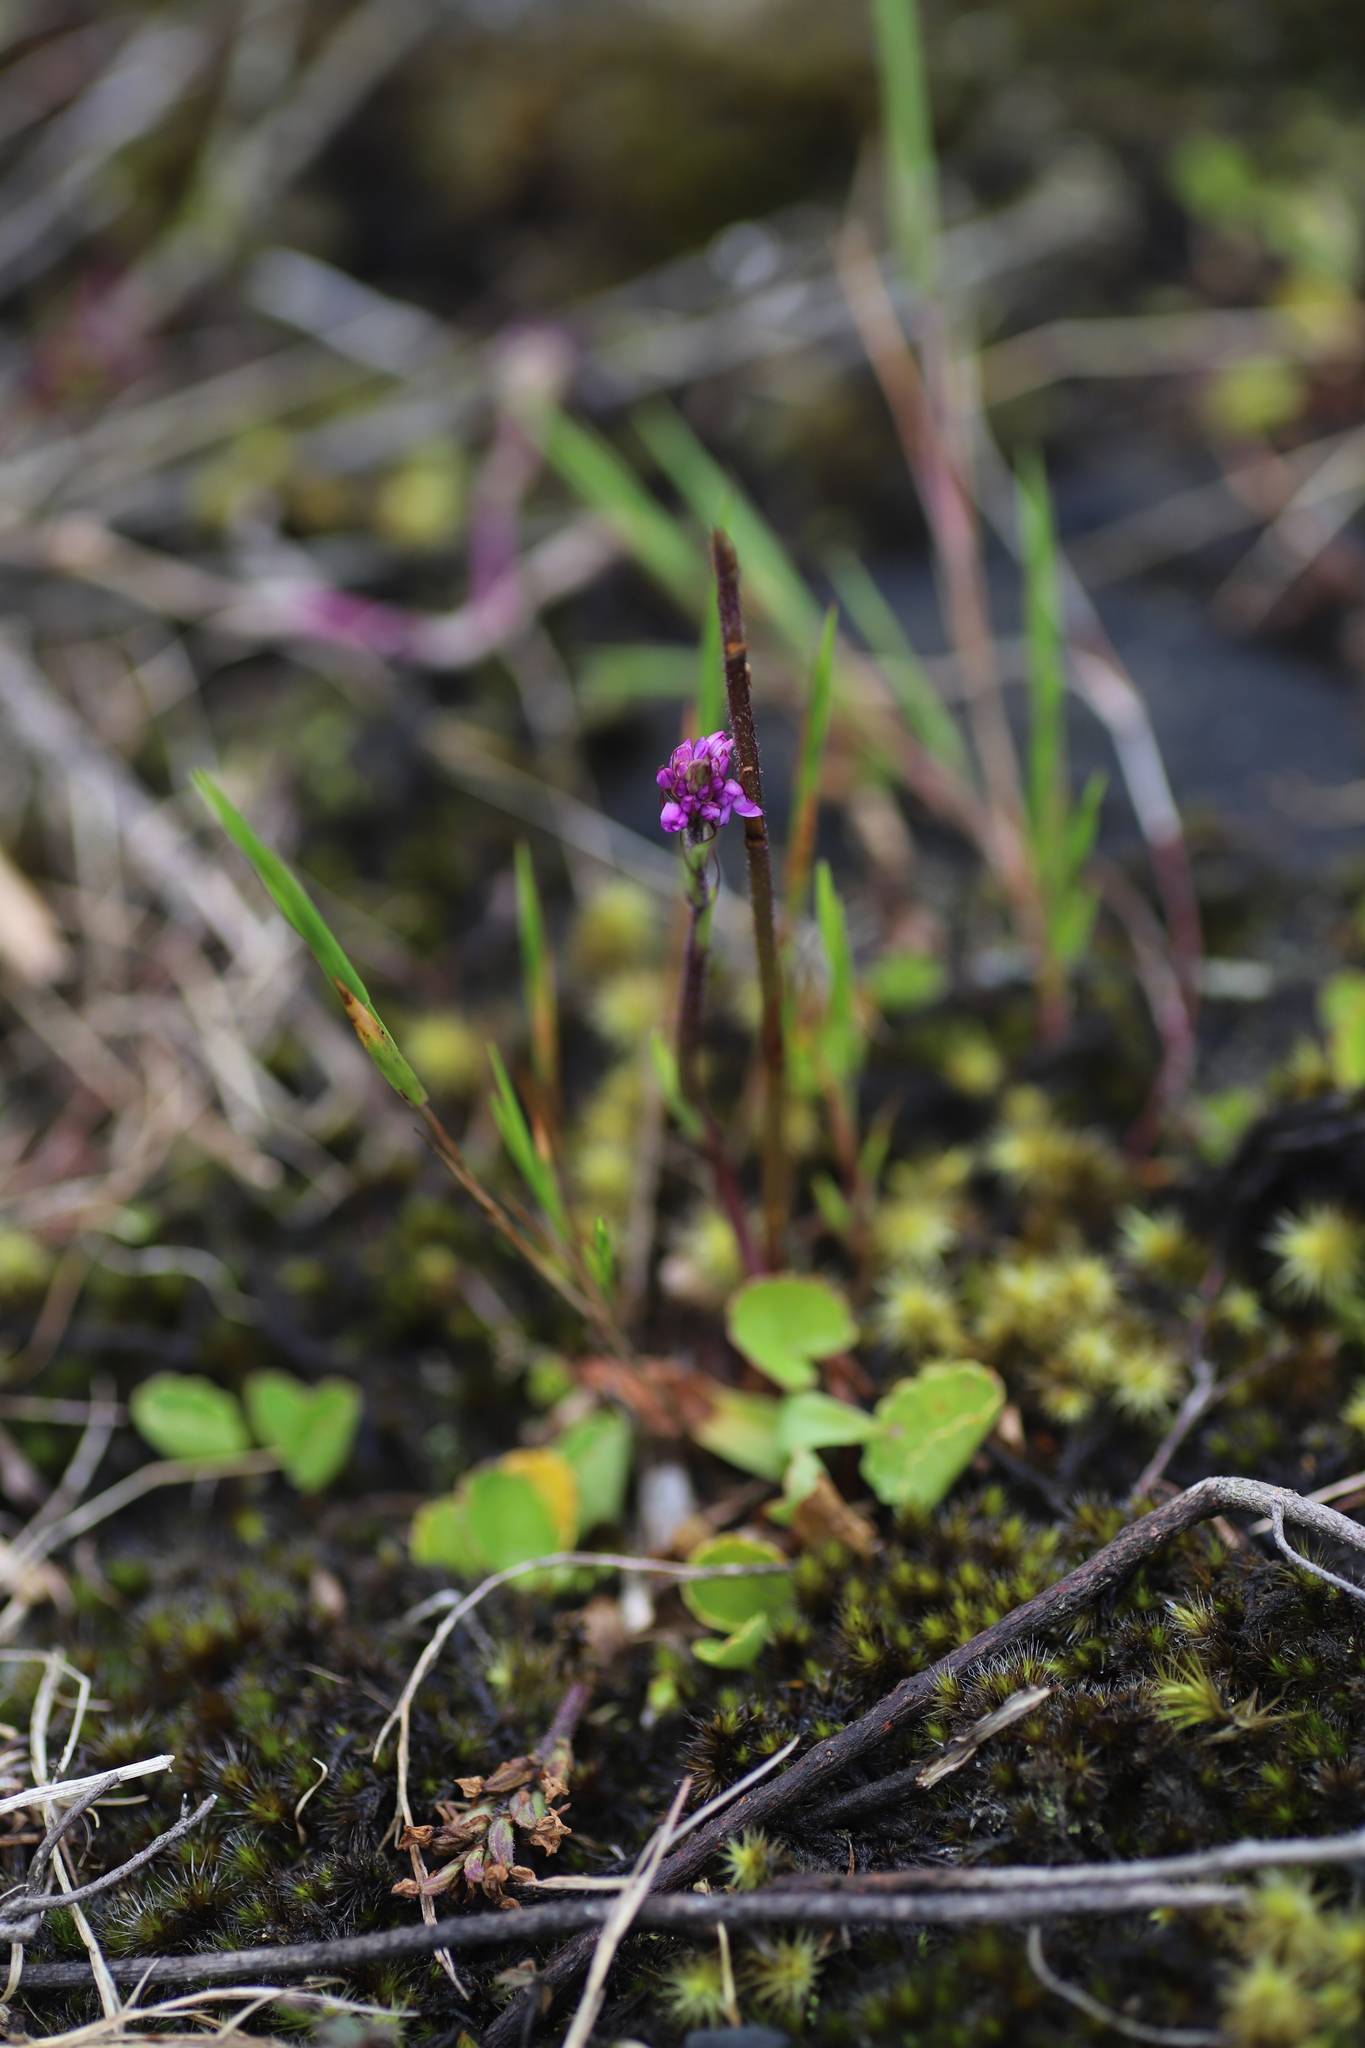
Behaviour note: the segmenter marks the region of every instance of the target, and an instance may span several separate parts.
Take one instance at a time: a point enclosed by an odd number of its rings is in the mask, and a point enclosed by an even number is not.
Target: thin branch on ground
[[[148,1862],[189,1833],[203,1819],[217,1802],[217,1794],[209,1794],[196,1808],[183,1814],[179,1820],[116,1868],[64,1893],[38,1894],[36,1887],[41,1874],[40,1858],[49,1839],[54,1843],[77,1816],[102,1795],[102,1786],[97,1782],[53,1824],[34,1858],[24,1893],[0,1900],[0,1939],[23,1943],[32,1939],[39,1929],[41,1915],[58,1907],[69,1907],[80,1904],[126,1881]]]
[[[960,1674],[1033,1635],[1050,1632],[1116,1588],[1169,1541],[1207,1520],[1231,1513],[1258,1515],[1276,1511],[1329,1541],[1365,1553],[1365,1530],[1323,1505],[1261,1482],[1235,1477],[1209,1477],[1133,1523],[1080,1566],[954,1650],[905,1679],[863,1716],[810,1750],[785,1773],[754,1789],[671,1854],[658,1873],[659,1889],[672,1890],[694,1879],[725,1840],[742,1828],[767,1825],[787,1809],[809,1800],[845,1769],[879,1747],[930,1701],[944,1674]],[[536,1997],[563,1989],[584,1968],[592,1943],[583,1937],[569,1944],[537,1978]],[[504,2048],[517,2038],[526,2014],[520,2000],[500,2015],[488,2032],[485,2048]],[[1343,1588],[1365,1602],[1365,1588],[1342,1583]]]
[[[1154,2044],[1154,2048],[1218,2048],[1224,2037],[1216,2030],[1193,2028],[1171,2028],[1149,2025],[1120,2014],[1083,1990],[1057,1976],[1046,1960],[1039,1928],[1035,1925],[1028,1930],[1026,1948],[1030,1968],[1044,1987],[1099,2024],[1133,2041]]]
[[[1134,1912],[1226,1909],[1245,1901],[1244,1887],[1143,1882],[1124,1890],[1084,1888],[950,1895],[875,1893],[853,1896],[842,1890],[809,1893],[777,1885],[761,1892],[650,1894],[640,1905],[633,1924],[639,1928],[688,1936],[723,1925],[732,1931],[782,1925],[821,1928],[1004,1925],[1037,1920],[1113,1916]],[[570,1899],[511,1912],[483,1913],[333,1940],[243,1951],[117,1960],[109,1964],[117,1982],[209,1983],[250,1969],[283,1977],[325,1970],[339,1972],[440,1947],[465,1955],[536,1943],[584,1930],[595,1952],[602,1929],[621,1900]],[[30,1990],[65,1990],[88,1982],[88,1972],[78,1964],[35,1964],[24,1978]]]

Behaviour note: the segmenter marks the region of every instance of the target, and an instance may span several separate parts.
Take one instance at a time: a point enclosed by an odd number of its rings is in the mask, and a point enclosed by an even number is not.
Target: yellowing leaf
[[[579,1531],[579,1487],[573,1468],[561,1454],[549,1448],[511,1451],[499,1461],[496,1469],[528,1480],[543,1501],[550,1516],[556,1539],[550,1548],[570,1548]]]

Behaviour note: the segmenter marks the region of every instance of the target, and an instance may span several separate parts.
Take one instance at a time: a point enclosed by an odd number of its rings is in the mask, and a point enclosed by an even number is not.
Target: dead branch
[[[823,1927],[1003,1924],[1138,1911],[1224,1908],[1240,1903],[1244,1891],[1232,1886],[1139,1882],[1124,1890],[1079,1888],[944,1896],[887,1893],[805,1892],[777,1887],[754,1893],[651,1895],[640,1903],[633,1926],[688,1936],[722,1925],[734,1930],[779,1925]],[[279,1978],[322,1971],[338,1972],[440,1947],[467,1954],[538,1942],[585,1929],[595,1950],[599,1932],[618,1906],[618,1897],[533,1906],[516,1913],[487,1913],[332,1940],[242,1951],[116,1960],[108,1964],[116,1982],[205,1983],[255,1971]],[[64,1990],[88,1983],[88,1970],[80,1964],[46,1964],[25,1970],[25,1990]]]
[[[667,1857],[655,1877],[658,1891],[671,1891],[695,1878],[721,1843],[740,1829],[768,1824],[786,1809],[813,1798],[844,1770],[880,1746],[931,1699],[942,1675],[959,1674],[1031,1636],[1050,1632],[1115,1589],[1171,1539],[1216,1516],[1232,1513],[1281,1516],[1327,1541],[1365,1552],[1365,1531],[1331,1509],[1284,1489],[1249,1479],[1216,1476],[1205,1479],[1128,1526],[1091,1558],[1000,1620],[922,1670],[907,1677],[866,1714],[803,1755],[787,1772],[754,1788]],[[584,1967],[594,1945],[589,1937],[578,1937],[551,1962],[537,1980],[536,1998],[564,1989]],[[489,2028],[485,2048],[505,2048],[519,2038],[526,2014],[518,2000]],[[1365,1588],[1335,1579],[1334,1583],[1365,1601]]]

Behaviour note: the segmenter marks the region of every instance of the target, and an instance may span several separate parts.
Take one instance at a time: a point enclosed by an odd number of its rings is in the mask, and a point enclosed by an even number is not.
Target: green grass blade
[[[1027,804],[1030,830],[1039,872],[1046,885],[1054,887],[1063,879],[1065,819],[1068,800],[1064,652],[1061,599],[1050,497],[1043,465],[1036,458],[1021,466],[1016,483],[1024,585],[1024,603],[1029,709],[1027,761]]]
[[[708,604],[704,610],[698,661],[695,707],[697,735],[706,736],[727,724],[727,712],[721,630],[718,607]]]
[[[815,845],[821,773],[833,702],[834,660],[837,631],[837,612],[832,606],[827,614],[812,668],[793,791],[786,875],[786,903],[788,919],[799,916],[805,897]]]
[[[614,1242],[608,1223],[604,1217],[598,1216],[595,1221],[592,1235],[585,1248],[585,1263],[603,1298],[610,1301],[615,1291],[617,1265]]]
[[[704,1136],[704,1128],[701,1117],[683,1094],[675,1049],[663,1033],[656,1028],[650,1036],[650,1054],[664,1101],[678,1126],[693,1143],[700,1144]]]
[[[543,1110],[550,1116],[558,1086],[559,1046],[558,1008],[552,957],[547,942],[543,911],[529,848],[524,842],[518,842],[514,855],[518,927],[524,994],[529,1026],[533,1071],[544,1097]]]
[[[568,1217],[553,1167],[537,1150],[523,1110],[498,1049],[490,1044],[487,1048],[495,1085],[490,1108],[505,1149],[531,1194],[564,1242],[570,1241]]]
[[[931,290],[936,280],[938,247],[938,188],[931,115],[918,0],[872,0],[881,105],[882,137],[889,218],[905,273],[920,289]]]
[[[956,721],[941,699],[894,610],[862,562],[850,552],[840,555],[828,567],[838,599],[890,683],[909,729],[922,747],[942,764],[965,778],[969,771],[967,752]]]
[[[606,522],[645,570],[686,610],[695,614],[706,594],[702,557],[681,522],[660,506],[609,442],[558,408],[546,407],[527,417],[527,428],[537,436],[544,458],[573,492]]]
[[[744,569],[745,583],[778,632],[804,657],[820,629],[820,611],[803,578],[774,529],[705,448],[675,409],[661,401],[635,414],[634,424],[644,445],[706,532],[721,524],[729,534]]]
[[[291,868],[262,841],[206,771],[193,771],[191,780],[229,838],[250,863],[281,913],[302,939],[332,983],[361,1044],[388,1084],[406,1101],[417,1108],[427,1101],[427,1091],[381,1020],[359,974]]]
[[[684,644],[626,642],[587,648],[576,665],[575,682],[581,712],[587,721],[604,721],[640,704],[672,701],[685,705],[692,699],[697,682],[698,658],[695,651]]]
[[[827,1068],[837,1079],[847,1080],[861,1065],[862,1042],[856,1014],[853,966],[844,906],[836,890],[828,861],[817,864],[815,882],[816,915],[829,977],[824,1018],[819,1033],[820,1052]]]

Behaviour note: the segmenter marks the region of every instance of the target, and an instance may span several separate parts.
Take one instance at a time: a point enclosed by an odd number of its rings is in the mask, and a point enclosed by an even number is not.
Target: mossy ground
[[[560,1870],[610,1870],[636,1851],[687,1769],[701,1797],[783,1746],[825,1735],[1104,1542],[1192,1378],[1196,1330],[1227,1389],[1172,1462],[1174,1482],[1226,1470],[1316,1489],[1361,1463],[1360,1333],[1281,1285],[1266,1239],[1284,1213],[1327,1202],[1365,1216],[1360,1111],[1335,1101],[1312,1024],[1316,982],[1363,947],[1353,890],[1311,892],[1229,850],[1217,821],[1197,865],[1210,953],[1272,965],[1272,998],[1204,1005],[1200,1094],[1167,1150],[1135,1159],[1124,1146],[1153,1080],[1156,1050],[1121,947],[1095,949],[1065,1044],[1044,1051],[1025,978],[975,972],[1010,943],[998,901],[920,818],[914,908],[937,921],[954,993],[922,1011],[876,1018],[862,1108],[887,1128],[889,1162],[860,1262],[806,1202],[797,1253],[855,1287],[877,1385],[946,1350],[982,1357],[1006,1380],[1012,1430],[932,1516],[881,1519],[873,1561],[816,1549],[796,1565],[797,1617],[745,1675],[704,1668],[677,1600],[605,1663],[581,1585],[501,1593],[473,1619],[422,1691],[413,1725],[413,1807],[536,1741],[571,1681],[591,1672]],[[483,1236],[393,1109],[354,1089],[267,1195],[249,1193],[185,1143],[119,1220],[124,1244],[209,1249],[248,1311],[232,1313],[194,1277],[94,1267],[36,1391],[82,1401],[101,1375],[122,1397],[153,1368],[202,1372],[231,1387],[264,1364],[360,1381],[364,1422],[344,1479],[312,1501],[269,1479],[157,1495],[61,1558],[70,1604],[34,1612],[26,1640],[60,1647],[94,1687],[75,1771],[174,1750],[175,1771],[104,1815],[84,1863],[104,1869],[209,1791],[216,1809],[179,1849],[91,1911],[112,1957],[297,1941],[395,1925],[392,1761],[369,1753],[422,1638],[398,1619],[440,1581],[407,1559],[410,1515],[475,1462],[536,1434],[574,1384],[579,1335]],[[790,0],[756,40],[723,10],[545,8],[506,37],[459,17],[436,53],[392,80],[267,226],[269,234],[482,332],[559,307],[796,199],[843,200],[877,97],[862,15]],[[1067,1633],[970,1675],[875,1760],[880,1772],[933,1753],[1026,1683],[1049,1697],[944,1781],[838,1828],[803,1814],[710,1875],[725,1884],[777,1867],[877,1869],[924,1857],[1055,1863],[1175,1852],[1247,1835],[1325,1834],[1357,1822],[1365,1789],[1365,1651],[1359,1607],[1278,1561],[1261,1540],[1215,1525],[1183,1539]],[[395,1003],[384,1008],[479,1157],[490,1157],[483,1044],[521,1033],[509,822],[434,767],[431,732],[453,714],[486,752],[549,774],[505,669],[394,678],[314,647],[301,662],[188,635],[194,694],[149,717],[110,683],[110,744],[160,802],[211,730],[246,783],[288,784],[302,866]],[[1077,125],[1116,142],[1148,204],[1145,232],[1029,287],[1019,321],[1274,299],[1284,257],[1241,231],[1198,283],[1202,222],[1171,199],[1171,136],[1236,124],[1291,183],[1340,155],[1342,192],[1358,191],[1349,6],[1134,10],[1026,0],[962,17],[930,6],[937,109],[953,165],[989,212],[1068,152]],[[177,478],[143,536],[168,549],[250,562],[256,520],[390,600],[443,610],[458,594],[479,445],[448,438],[329,470],[302,416],[246,426]],[[1237,2048],[1346,2048],[1360,2037],[1364,1932],[1351,1877],[1272,1885],[1241,1918],[1094,1921],[1048,1933],[1051,1966],[1093,1996],[1159,2026],[1224,2027]],[[1103,2032],[1038,1984],[1017,1929],[734,1945],[739,2009],[816,2043],[1072,2044]],[[715,375],[685,395],[690,415],[814,565],[845,540],[902,567],[918,523],[871,383],[817,352],[771,390]],[[669,911],[626,879],[571,907],[559,845],[533,832],[562,958],[570,1154],[584,1205],[618,1223],[630,1215],[645,1073],[639,1046],[674,988]],[[674,1149],[666,1164],[641,1346],[733,1375],[719,1315],[741,1269],[703,1175]],[[1196,392],[1071,390],[1064,380],[1003,409],[1002,434],[1105,470],[1103,506],[1137,441],[1209,469]],[[606,2027],[665,2048],[729,2008],[717,1950],[640,1936],[622,1954]],[[563,777],[652,832],[653,765],[676,735],[676,706],[638,704],[597,724]],[[498,2007],[497,1963],[465,1967],[466,2003],[425,1960],[347,1975],[355,1993],[408,2010],[413,2043],[450,2044]],[[60,669],[83,631],[140,664],[149,620],[73,586],[5,575]],[[622,573],[585,598],[567,641],[677,640],[679,620]],[[289,1106],[315,1107],[354,1051],[299,1010],[268,1057]],[[53,1269],[50,1251],[0,1237],[0,1351],[21,1353]],[[719,1099],[738,1123],[753,1008],[743,972],[721,971],[711,1027]],[[179,192],[203,138],[192,101],[132,166],[149,224]],[[96,1152],[104,1126],[73,1072],[20,1049],[24,1115],[40,1131],[76,1106]],[[1304,434],[1338,426],[1355,384],[1325,376],[1302,391]],[[17,1421],[14,1438],[49,1482],[70,1455],[67,1428]],[[793,1116],[803,1186],[833,1168],[816,1099]],[[109,370],[78,365],[57,430],[100,417]],[[32,1996],[19,2018],[36,2035],[92,2015],[90,1997]],[[35,805],[12,852],[23,872],[47,877],[57,833]],[[24,1730],[37,1684],[32,1668],[0,1664],[0,1722]],[[82,281],[63,269],[33,288],[37,334]],[[673,1440],[707,1502],[736,1475]],[[29,1960],[84,1955],[59,1913]],[[1280,1119],[1233,1168],[1237,1126],[1268,1108]],[[146,1454],[121,1430],[100,1471],[112,1482]],[[1211,590],[1210,562],[1179,559],[1170,581]],[[318,1193],[306,1162],[340,1164],[345,1193]],[[1203,1281],[1224,1260],[1228,1280],[1204,1328]],[[795,736],[763,705],[771,761]],[[847,839],[825,818],[843,887]],[[858,1492],[856,1456],[830,1463]]]
[[[1229,1167],[1185,1149],[1135,1161],[1118,1140],[1145,1082],[1142,1032],[1119,1004],[1083,1016],[1074,1059],[1039,1069],[1010,996],[967,1019],[953,1005],[885,1035],[880,1064],[914,1061],[920,1109],[899,1120],[861,1287],[878,1383],[960,1344],[1002,1372],[1018,1422],[1015,1449],[979,1465],[936,1513],[881,1521],[886,1541],[871,1563],[819,1548],[796,1564],[797,1611],[751,1674],[712,1673],[688,1654],[682,1609],[663,1596],[655,1629],[602,1666],[582,1613],[588,1586],[497,1595],[431,1677],[414,1716],[412,1800],[420,1816],[466,1776],[534,1744],[572,1679],[593,1673],[593,1699],[579,1731],[563,1871],[601,1872],[638,1847],[686,1769],[702,1797],[797,1737],[808,1743],[839,1728],[898,1682],[1026,1599],[1109,1538],[1127,1516],[1123,1500],[1189,1382],[1200,1285],[1216,1253],[1232,1264],[1204,1343],[1230,1390],[1176,1457],[1176,1479],[1227,1469],[1311,1490],[1351,1470],[1359,1436],[1343,1422],[1360,1360],[1329,1312],[1286,1291],[1265,1248],[1265,1217],[1321,1199],[1357,1200],[1358,1114],[1331,1097],[1326,1071],[1300,1048],[1262,1096],[1281,1122]],[[412,1164],[388,1162],[323,1223],[280,1227],[256,1200],[199,1174],[165,1196],[157,1230],[182,1241],[200,1219],[254,1309],[234,1322],[193,1279],[96,1273],[46,1389],[78,1396],[100,1368],[125,1392],[154,1362],[206,1371],[227,1384],[264,1362],[353,1373],[365,1390],[365,1424],[344,1481],[310,1502],[267,1480],[162,1496],[119,1520],[70,1560],[71,1607],[57,1633],[97,1697],[73,1766],[84,1772],[173,1749],[175,1772],[100,1825],[99,1866],[132,1851],[188,1797],[219,1796],[213,1815],[175,1852],[92,1913],[114,1957],[326,1938],[395,1924],[392,1760],[371,1761],[373,1739],[422,1639],[396,1620],[434,1584],[405,1555],[409,1513],[473,1461],[534,1433],[574,1379],[562,1323],[487,1246],[414,1151]],[[926,1858],[1049,1863],[1172,1853],[1248,1835],[1325,1834],[1348,1824],[1365,1792],[1365,1639],[1356,1606],[1218,1524],[1187,1536],[1066,1634],[972,1673],[875,1761],[877,1775],[935,1752],[1023,1685],[1050,1685],[1049,1698],[941,1783],[838,1827],[798,1813],[752,1853],[778,1867],[873,1869]],[[1088,2040],[1092,2025],[1039,1987],[1015,1929],[735,1945],[739,2007],[816,2043]],[[1104,1921],[1049,1934],[1051,1965],[1097,1997],[1165,2025],[1204,2025],[1219,2009],[1246,2048],[1310,2037],[1273,2027],[1271,1991],[1325,2042],[1346,2042],[1360,1987],[1347,1885],[1323,1883],[1323,1905],[1260,2000],[1245,1987],[1271,1964],[1241,1925]],[[581,914],[566,949],[598,1007],[579,1054],[591,1085],[580,1143],[618,1142],[639,1076],[600,1020],[603,990],[623,976],[658,973],[658,928],[620,888]],[[661,1292],[649,1310],[650,1346],[699,1343],[715,1365],[714,1308],[732,1279],[729,1249],[684,1174],[665,1177],[663,1234],[683,1303]],[[663,2048],[715,2012],[715,1953],[649,1936],[630,1945],[614,1979],[618,2024]],[[496,2009],[498,1964],[466,1967],[467,2005],[420,1959],[349,1974],[356,1994],[410,2009],[409,2039],[442,2042]],[[1110,1077],[1111,1116],[1079,1121],[1092,1043],[1138,1048]],[[18,1327],[46,1274],[12,1252],[6,1308]],[[80,1995],[25,2005],[35,2030],[90,2013]],[[64,1439],[35,1424],[18,1431],[34,1461],[55,1472]],[[24,1725],[35,1679],[10,1673],[0,1718]],[[58,1916],[30,1959],[77,1954],[75,1931]],[[1279,1156],[1272,1133],[1297,1119],[1322,1141]],[[491,1327],[478,1279],[519,1309],[515,1324]],[[677,1444],[707,1499],[725,1470]],[[856,1453],[833,1454],[834,1475],[856,1494]],[[140,1459],[121,1435],[107,1477]],[[806,1168],[827,1165],[813,1123]],[[814,1255],[838,1257],[810,1218]]]

